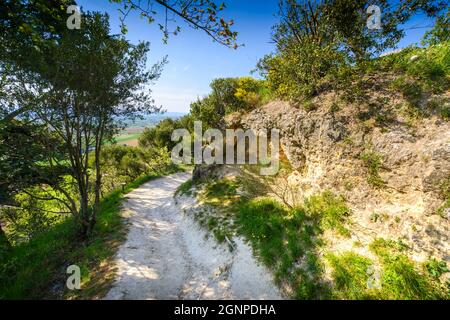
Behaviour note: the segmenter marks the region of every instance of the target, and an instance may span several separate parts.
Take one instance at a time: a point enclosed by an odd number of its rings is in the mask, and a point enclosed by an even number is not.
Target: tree
[[[425,13],[429,16],[434,16],[445,7],[445,2],[437,0],[401,0],[396,6],[387,0],[370,1],[362,0],[280,0],[279,13],[281,21],[275,26],[274,41],[282,47],[292,41],[302,45],[307,40],[316,45],[323,46],[332,43],[337,43],[337,49],[346,51],[357,62],[362,61],[395,46],[404,35],[404,31],[401,27],[412,15],[420,11]],[[370,17],[368,10],[371,5],[376,5],[380,9],[381,17],[381,29],[371,29],[367,28],[367,22]]]
[[[75,0],[5,0],[0,3],[0,68],[4,74],[24,70],[32,71],[44,75],[46,66],[48,62],[48,53],[58,45],[58,41],[62,34],[67,31],[66,21],[68,17],[66,10],[71,5],[77,5]],[[235,22],[223,18],[222,13],[227,5],[210,0],[109,0],[109,2],[122,4],[122,23],[123,31],[126,31],[125,21],[131,11],[138,11],[141,17],[148,19],[149,23],[155,22],[158,17],[162,17],[158,23],[166,41],[170,34],[177,34],[180,30],[179,25],[170,33],[168,24],[174,21],[174,17],[178,17],[192,27],[204,31],[215,41],[225,46],[237,48],[237,32],[230,30]],[[2,100],[0,107],[0,122],[9,121],[20,115],[32,106],[26,103],[19,105]],[[155,6],[162,8],[164,12],[156,11]]]
[[[10,250],[11,246],[11,245],[6,236],[2,228],[1,222],[0,224],[0,256],[3,256]]]
[[[361,0],[280,0],[279,13],[280,21],[274,28],[273,39],[277,47],[276,54],[264,57],[260,62],[258,67],[263,75],[267,76],[269,85],[280,97],[295,100],[311,97],[318,94],[322,89],[338,84],[335,80],[350,66],[355,64],[360,65],[387,49],[394,47],[405,33],[401,26],[414,14],[420,11],[430,16],[434,16],[442,10],[444,1],[404,0],[394,5],[388,0],[371,1]],[[377,5],[381,12],[381,29],[371,29],[367,28],[367,22],[370,17],[368,10],[371,5]]]
[[[14,196],[20,192],[34,186],[38,186],[47,185],[54,189],[58,189],[64,177],[70,173],[70,168],[67,162],[64,162],[65,157],[62,142],[54,132],[48,131],[45,125],[39,122],[35,123],[14,120],[5,124],[0,132],[0,205],[17,206]],[[73,206],[62,199],[58,199],[62,203],[69,207]],[[55,160],[52,162],[48,162],[49,157]]]
[[[450,41],[450,10],[447,10],[447,12],[441,16],[437,17],[435,25],[432,30],[425,33],[424,38],[422,42],[425,45],[435,45],[442,42]]]
[[[150,91],[142,87],[158,78],[163,63],[157,64],[150,71],[146,70],[146,58],[149,48],[148,43],[143,43],[133,46],[123,38],[109,36],[108,16],[94,15],[84,15],[84,27],[80,33],[69,33],[61,51],[57,49],[56,58],[55,82],[45,89],[50,90],[43,102],[44,111],[38,116],[60,135],[61,139],[66,143],[68,156],[70,160],[74,178],[77,182],[80,200],[80,215],[84,234],[88,234],[95,223],[100,197],[101,181],[100,152],[105,139],[111,139],[123,125],[118,119],[134,118],[143,114],[157,111],[151,98]],[[93,150],[95,174],[94,183],[94,208],[90,209],[89,193],[91,185],[90,181],[89,158]],[[60,82],[67,85],[59,87]]]
[[[47,56],[58,44],[58,40],[67,29],[66,23],[67,15],[66,11],[67,7],[76,3],[72,0],[36,0],[32,1],[24,0],[5,0],[0,3],[0,69],[3,81],[1,88],[3,93],[0,105],[0,122],[10,121],[33,107],[32,103],[28,103],[29,95],[23,96],[24,92],[23,87],[13,76],[20,72],[34,72],[44,77],[46,67],[48,63]],[[11,92],[10,96],[15,99],[5,99],[4,94],[6,90]],[[7,79],[8,87],[4,86]]]
[[[95,223],[101,192],[102,174],[99,160],[103,141],[110,139],[124,124],[123,119],[135,117],[158,109],[153,105],[149,90],[142,87],[159,76],[163,62],[154,66],[152,70],[145,71],[145,56],[148,51],[148,44],[142,43],[134,47],[121,37],[109,35],[107,17],[95,14],[84,14],[82,30],[67,30],[67,7],[77,3],[71,0],[5,0],[0,3],[0,137],[2,144],[0,182],[0,200],[3,204],[14,205],[16,195],[25,192],[41,201],[58,201],[78,218],[82,226],[82,234],[87,235]],[[137,10],[152,23],[160,13],[149,9],[153,3],[162,7],[165,22],[159,24],[166,40],[170,33],[168,23],[172,20],[169,14],[180,17],[193,27],[204,31],[216,41],[230,47],[237,47],[235,42],[237,33],[231,30],[234,21],[227,21],[220,16],[226,5],[208,1],[146,1],[146,8],[144,1],[110,0],[123,4],[123,26],[126,17],[131,10]],[[180,32],[178,26],[173,34]],[[31,150],[32,156],[26,153]]]
[[[169,151],[177,144],[171,141],[172,132],[176,129],[181,128],[177,122],[177,121],[170,118],[167,118],[158,123],[155,127],[146,128],[142,134],[139,139],[139,146],[144,149],[155,148],[161,148],[166,147]]]
[[[45,156],[45,164],[51,172],[57,172],[56,168],[65,163],[77,191],[76,197],[57,184],[46,183],[50,188],[58,188],[70,205],[70,211],[79,219],[82,235],[88,235],[95,223],[100,198],[101,182],[100,152],[104,141],[113,137],[124,124],[124,119],[136,117],[146,113],[157,111],[150,96],[150,90],[143,87],[156,79],[159,75],[163,62],[156,65],[150,70],[146,70],[146,56],[149,50],[148,42],[132,45],[122,37],[109,35],[108,16],[97,14],[83,15],[84,27],[76,32],[65,30],[61,35],[57,45],[48,50],[47,63],[39,72],[21,71],[16,76],[25,86],[27,93],[32,95],[33,107],[26,111],[26,117],[45,128],[45,136],[54,136],[60,142],[58,150],[53,143],[38,143],[46,152],[36,153]],[[89,165],[91,156],[94,160],[94,172]]]
[[[166,42],[170,34],[176,35],[182,30],[178,24],[171,32],[169,28],[169,22],[175,22],[175,17],[182,18],[190,27],[203,31],[215,41],[223,45],[237,49],[238,45],[236,41],[237,37],[237,32],[230,30],[234,24],[233,20],[226,20],[220,15],[226,7],[225,3],[212,0],[109,0],[110,2],[121,3],[124,10],[120,10],[122,14],[122,30],[126,32],[125,20],[129,13],[134,10],[138,11],[142,17],[147,19],[149,23],[153,23],[157,18],[158,13],[155,4],[158,5],[165,11],[163,17],[159,20],[158,25],[164,35],[164,39]]]

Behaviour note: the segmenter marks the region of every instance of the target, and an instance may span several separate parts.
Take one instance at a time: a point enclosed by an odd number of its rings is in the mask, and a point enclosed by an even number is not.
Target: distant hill
[[[129,127],[129,129],[136,128],[141,128],[143,131],[143,128],[148,127],[154,126],[162,120],[168,118],[177,119],[187,114],[186,113],[172,112],[165,112],[167,113],[154,114],[148,115],[143,118],[145,119],[140,120],[140,119],[133,121],[128,121],[127,123]]]
[[[167,112],[165,113],[153,114],[145,116],[143,119],[138,119],[134,121],[126,121],[128,127],[120,133],[120,134],[116,136],[116,143],[126,145],[133,146],[137,146],[139,137],[146,127],[151,127],[156,126],[159,122],[167,118],[177,119],[187,114],[186,113],[172,112]]]

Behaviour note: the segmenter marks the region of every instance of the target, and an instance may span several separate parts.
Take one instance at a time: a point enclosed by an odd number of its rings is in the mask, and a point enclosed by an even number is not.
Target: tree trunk
[[[81,234],[83,238],[87,238],[90,234],[91,229],[90,227],[89,206],[89,200],[88,196],[87,191],[83,190],[81,190],[80,195],[80,206],[81,228]]]
[[[12,247],[3,230],[0,221],[0,251],[1,253],[9,251]]]
[[[97,213],[99,209],[100,205],[101,193],[101,173],[99,157],[99,151],[96,150],[96,155],[95,168],[96,172],[95,189],[95,193],[94,206],[90,222],[90,227],[92,230],[97,220],[96,217],[97,217]]]
[[[100,161],[101,149],[103,137],[103,130],[102,126],[104,122],[103,123],[103,118],[100,122],[100,128],[96,136],[95,158],[94,159],[96,176],[95,181],[95,185],[94,189],[95,193],[94,206],[91,218],[90,224],[90,228],[93,229],[97,220],[97,214],[100,206],[101,194],[101,182],[102,184],[101,177],[102,179]]]

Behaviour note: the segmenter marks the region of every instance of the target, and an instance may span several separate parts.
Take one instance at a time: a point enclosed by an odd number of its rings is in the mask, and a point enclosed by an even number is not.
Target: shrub
[[[165,147],[161,148],[156,147],[145,149],[135,147],[116,145],[103,147],[101,155],[101,164],[106,174],[105,181],[105,185],[111,185],[116,186],[122,182],[131,182],[140,176],[155,172],[161,172],[172,165],[168,151]],[[114,179],[114,181],[109,181],[110,179]]]
[[[259,62],[258,67],[262,73],[266,75],[269,87],[278,97],[298,103],[304,99],[309,99],[319,93],[325,88],[335,83],[342,73],[341,66],[345,65],[345,59],[343,55],[334,49],[333,45],[325,46],[318,46],[307,41],[303,44],[289,45],[282,49],[278,55],[267,56]]]
[[[326,191],[321,194],[312,196],[306,200],[304,206],[307,213],[320,222],[320,226],[324,229],[332,229],[336,230],[341,234],[347,236],[349,235],[349,230],[344,225],[350,213],[350,211],[345,202],[344,198],[341,196],[335,196],[331,191]]]
[[[444,273],[450,272],[450,270],[447,266],[446,262],[444,261],[439,261],[434,258],[432,258],[425,262],[424,266],[427,271],[432,277],[437,279],[441,277]]]
[[[165,147],[170,151],[176,144],[176,142],[172,142],[171,139],[172,133],[174,130],[179,128],[177,120],[167,118],[158,123],[156,126],[150,128],[146,128],[139,138],[139,146],[142,148],[161,148]]]
[[[361,155],[361,158],[365,165],[368,170],[368,173],[367,182],[374,187],[378,188],[382,187],[386,184],[385,183],[381,178],[379,175],[379,172],[382,166],[382,160],[380,155],[374,152],[366,152]]]
[[[213,80],[211,84],[211,93],[204,97],[192,103],[190,107],[190,112],[193,118],[203,122],[203,127],[205,130],[209,128],[223,128],[225,115],[235,112],[247,112],[260,106],[270,99],[271,93],[265,81],[254,79],[250,77],[244,77],[240,78],[221,78]]]
[[[270,92],[267,87],[265,81],[259,80],[249,77],[243,77],[237,79],[237,84],[235,93],[235,97],[239,100],[243,110],[249,111],[258,107],[269,100],[270,96]],[[241,111],[231,106],[228,107],[226,113],[230,113],[234,111]]]

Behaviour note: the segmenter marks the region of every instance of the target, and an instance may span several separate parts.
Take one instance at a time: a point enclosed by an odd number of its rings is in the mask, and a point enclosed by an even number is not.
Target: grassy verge
[[[330,191],[310,197],[302,207],[291,209],[268,197],[261,197],[250,199],[239,195],[237,191],[239,185],[236,181],[225,178],[217,181],[212,181],[205,184],[197,196],[205,205],[214,206],[217,210],[207,211],[200,211],[196,213],[197,220],[211,231],[220,242],[226,234],[230,239],[237,234],[241,235],[249,241],[255,252],[262,262],[274,272],[276,281],[283,288],[293,297],[299,299],[315,299],[329,297],[329,289],[322,280],[323,266],[319,258],[321,248],[323,244],[320,236],[325,230],[330,229],[342,236],[348,236],[346,224],[349,211],[343,198],[333,195]]]
[[[209,181],[204,184],[204,188],[200,192],[196,194],[197,197],[203,205],[203,209],[195,213],[195,218],[200,224],[211,232],[219,243],[223,243],[227,239],[231,242],[236,232],[233,215],[240,200],[240,198],[237,194],[238,183],[232,179],[225,178],[217,181]],[[232,245],[229,249],[233,250]]]
[[[291,209],[286,208],[271,198],[261,198],[252,200],[241,205],[239,209],[237,220],[240,232],[250,241],[254,249],[261,258],[264,264],[274,271],[276,281],[293,297],[299,299],[311,299],[328,298],[330,294],[329,289],[323,280],[323,265],[320,259],[320,252],[324,246],[320,235],[327,229],[331,229],[342,236],[347,236],[348,232],[345,225],[349,211],[343,199],[334,195],[330,192],[325,192],[309,198],[302,207]]]
[[[102,297],[109,289],[114,279],[114,272],[110,263],[120,244],[125,238],[126,230],[121,213],[121,204],[125,194],[145,183],[164,174],[169,174],[178,170],[172,169],[167,172],[142,177],[131,183],[122,190],[113,191],[102,200],[97,223],[89,240],[82,241],[78,238],[73,218],[69,219],[27,242],[14,247],[12,251],[0,258],[0,299],[34,299],[51,298],[80,299],[94,299]],[[70,265],[78,265],[81,270],[81,290],[68,291],[65,284],[67,278],[66,269]]]
[[[199,211],[196,215],[197,220],[211,231],[220,242],[226,234],[230,239],[238,233],[248,240],[260,260],[274,272],[276,283],[290,296],[297,299],[428,299],[449,299],[450,284],[443,283],[443,274],[449,272],[445,262],[432,259],[423,264],[414,263],[408,256],[408,249],[404,244],[390,240],[376,239],[368,248],[376,256],[376,260],[350,251],[337,254],[329,252],[323,236],[325,231],[331,231],[335,237],[350,237],[349,210],[343,198],[328,191],[314,195],[305,200],[302,206],[292,209],[285,206],[270,197],[260,197],[251,199],[238,196],[236,181],[226,179],[220,180],[207,182],[197,196],[204,204],[216,207],[214,211]],[[191,189],[189,183],[181,189]]]
[[[177,188],[175,193],[174,196],[183,195],[192,195],[192,188],[194,185],[194,183],[192,179],[189,179],[183,183]]]
[[[387,240],[379,238],[373,241],[369,248],[376,254],[382,267],[382,270],[380,282],[381,286],[379,291],[375,292],[375,297],[383,299],[422,300],[449,299],[450,295],[449,288],[445,288],[445,285],[430,272],[435,265],[432,260],[422,265],[415,263],[408,258],[406,254],[408,247],[402,243],[391,240]]]
[[[333,287],[333,298],[340,299],[371,299],[394,300],[427,300],[450,299],[449,287],[439,279],[443,274],[449,271],[444,262],[431,259],[423,264],[414,263],[406,254],[408,248],[403,243],[379,238],[373,241],[368,248],[379,258],[375,261],[352,252],[345,252],[337,255],[328,253],[327,260],[332,269]]]
[[[356,300],[372,298],[368,291],[368,285],[369,277],[375,274],[369,274],[370,267],[372,266],[372,260],[352,252],[346,252],[339,255],[332,254],[328,254],[326,258],[330,265],[333,271],[332,276],[334,283],[333,298],[338,299],[349,299]]]

